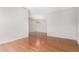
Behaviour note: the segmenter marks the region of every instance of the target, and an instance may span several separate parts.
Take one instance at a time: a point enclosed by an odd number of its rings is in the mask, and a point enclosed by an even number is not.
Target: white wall
[[[76,22],[77,28],[77,41],[79,45],[79,6],[77,9],[77,24]]]
[[[11,41],[17,39],[23,38],[24,37],[28,37],[28,10],[24,8],[18,7],[2,7],[4,8],[0,7],[0,43],[5,42]]]
[[[76,38],[75,33],[76,35],[76,30],[75,25],[76,27],[76,20],[75,22],[76,18],[76,13],[75,8],[65,8],[67,9],[56,10],[55,12],[51,11],[52,12],[48,13],[47,20],[47,30],[48,36],[54,36],[64,38],[74,39],[75,41]]]

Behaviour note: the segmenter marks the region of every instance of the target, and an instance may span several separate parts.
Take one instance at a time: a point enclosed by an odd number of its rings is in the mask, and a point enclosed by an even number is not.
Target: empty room
[[[0,7],[0,52],[79,52],[79,8],[77,7]]]

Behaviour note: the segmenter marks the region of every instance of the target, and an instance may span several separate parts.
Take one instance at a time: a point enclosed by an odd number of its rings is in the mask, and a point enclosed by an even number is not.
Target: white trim
[[[0,43],[1,44],[3,44],[15,41],[15,40],[19,40],[19,39],[27,37],[26,35],[21,37],[15,38],[11,39],[13,40],[9,40],[1,42]]]
[[[60,38],[68,39],[72,40],[76,40],[75,36],[74,38],[73,38],[63,35],[55,35],[47,34],[47,36],[55,37]]]

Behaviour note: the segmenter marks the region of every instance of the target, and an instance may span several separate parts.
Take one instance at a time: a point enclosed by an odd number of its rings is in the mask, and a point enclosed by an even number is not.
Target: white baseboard
[[[62,38],[73,40],[77,40],[76,39],[75,37],[71,38],[73,37],[69,37],[64,35],[55,35],[47,34],[47,36],[55,37]]]
[[[1,42],[0,43],[1,44],[12,42],[16,40],[20,40],[19,39],[27,37],[28,38],[26,35],[21,37],[16,38],[12,38],[12,39]]]

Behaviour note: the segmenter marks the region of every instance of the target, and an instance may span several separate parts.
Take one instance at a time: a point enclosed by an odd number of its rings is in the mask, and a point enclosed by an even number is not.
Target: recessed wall
[[[76,9],[73,7],[30,7],[29,9],[32,17],[32,15],[39,15],[45,18],[47,25],[46,24],[47,28],[46,32],[48,36],[53,36],[62,38],[66,38],[74,40],[76,39]],[[40,32],[44,31],[42,30],[44,29],[41,30],[40,28],[39,31]],[[34,31],[32,28],[30,31]],[[38,21],[41,21],[39,18]]]

